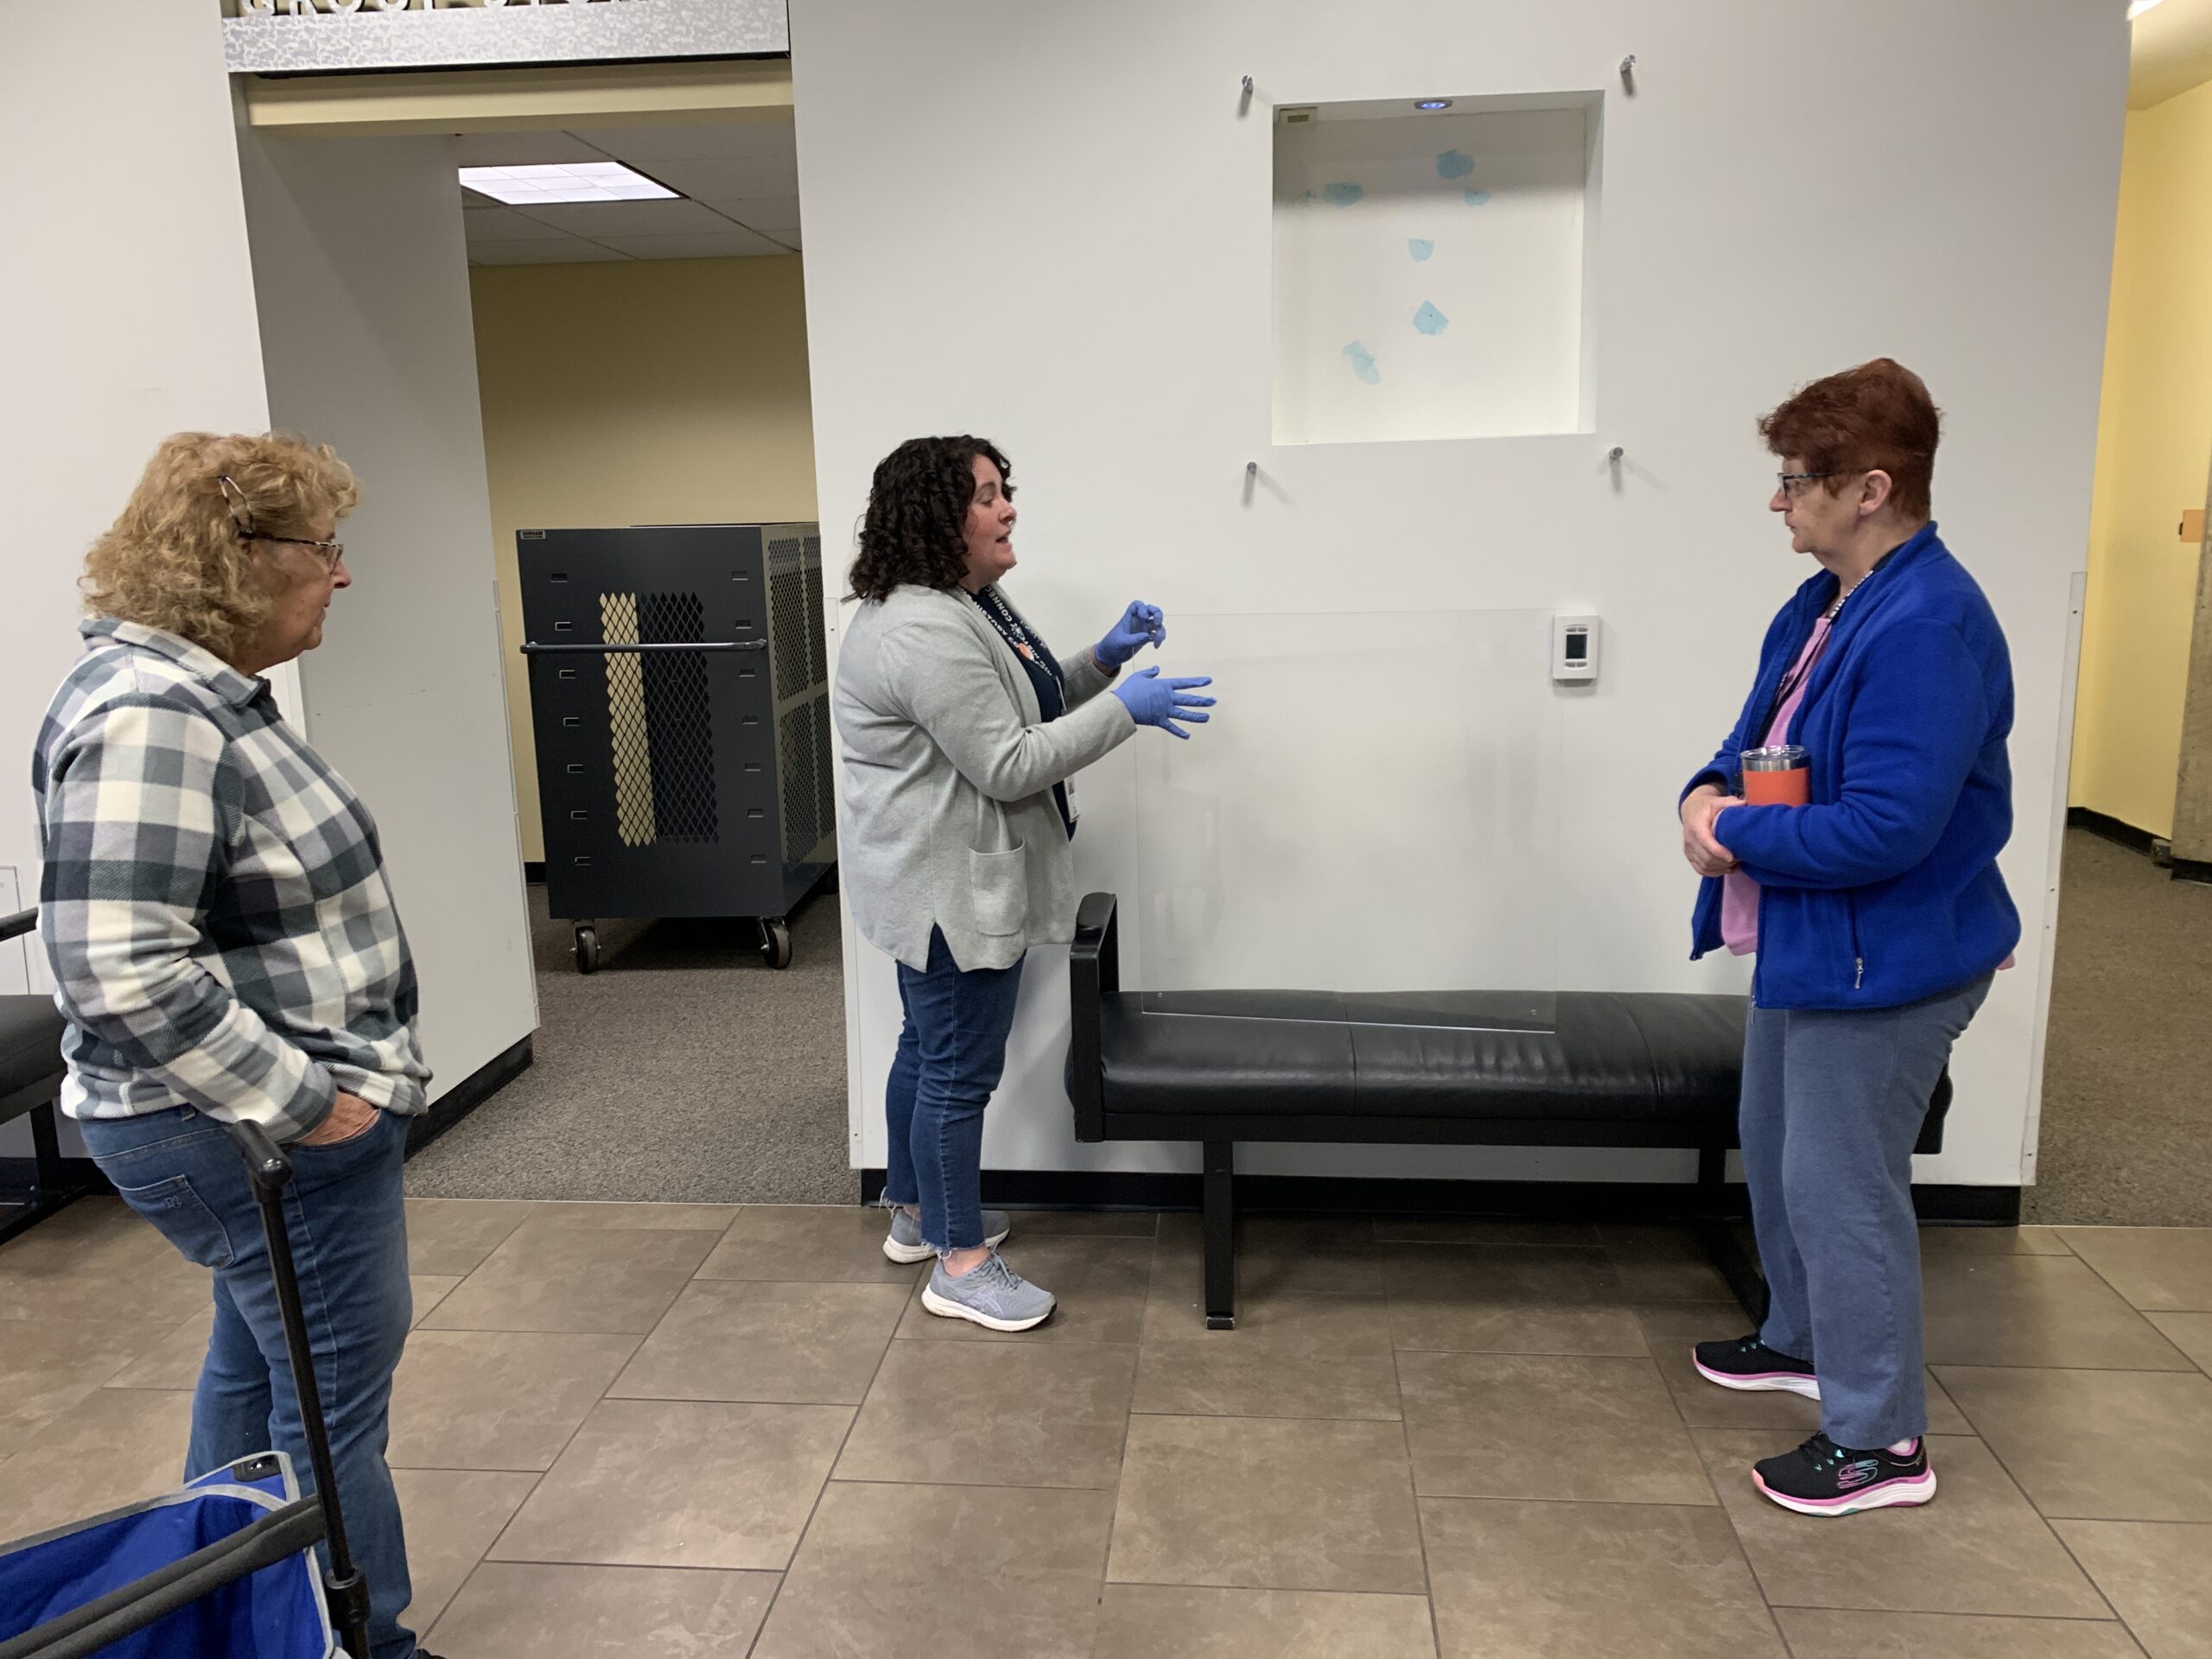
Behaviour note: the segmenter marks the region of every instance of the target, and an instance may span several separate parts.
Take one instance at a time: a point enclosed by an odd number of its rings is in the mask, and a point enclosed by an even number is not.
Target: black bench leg
[[[1214,1330],[1234,1329],[1233,1142],[1209,1141],[1204,1143],[1203,1219],[1205,1239],[1205,1296],[1207,1328]]]
[[[4,1242],[67,1205],[81,1194],[85,1188],[71,1181],[60,1152],[54,1104],[50,1101],[39,1105],[26,1115],[31,1128],[34,1147],[32,1186],[20,1200],[0,1200],[0,1242]]]
[[[1708,1147],[1700,1149],[1698,1213],[1693,1225],[1707,1253],[1755,1325],[1763,1324],[1768,1310],[1769,1293],[1754,1252],[1744,1249],[1726,1214],[1726,1147]]]

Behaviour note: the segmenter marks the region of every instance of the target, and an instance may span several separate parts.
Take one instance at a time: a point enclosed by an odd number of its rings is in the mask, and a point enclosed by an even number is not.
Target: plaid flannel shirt
[[[256,1120],[282,1143],[320,1124],[341,1090],[401,1116],[424,1111],[428,1076],[415,1032],[416,976],[385,874],[375,823],[343,779],[283,722],[269,687],[179,637],[105,616],[83,622],[88,652],[60,687],[42,724],[32,768],[43,848],[41,929],[67,1021],[64,1111],[74,1117],[121,1117],[189,1105],[219,1121]]]

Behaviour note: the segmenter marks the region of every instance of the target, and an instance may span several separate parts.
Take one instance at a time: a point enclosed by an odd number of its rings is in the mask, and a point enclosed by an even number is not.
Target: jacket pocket
[[[969,859],[972,915],[978,932],[988,938],[1017,935],[1025,931],[1027,902],[1027,872],[1025,849],[1019,845],[1008,850],[988,853],[969,849]]]

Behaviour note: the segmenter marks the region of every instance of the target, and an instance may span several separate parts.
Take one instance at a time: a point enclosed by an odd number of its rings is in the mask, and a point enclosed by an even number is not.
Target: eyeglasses
[[[337,540],[292,537],[270,535],[259,532],[242,489],[228,475],[221,475],[216,481],[224,490],[240,541],[302,546],[314,550],[323,564],[327,573],[334,569],[344,556],[344,544]]]
[[[1835,476],[1832,472],[1781,472],[1777,474],[1779,492],[1792,499],[1802,498],[1807,485],[1812,481]]]

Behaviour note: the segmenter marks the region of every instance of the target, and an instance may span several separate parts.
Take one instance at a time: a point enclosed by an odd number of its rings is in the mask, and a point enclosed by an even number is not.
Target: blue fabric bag
[[[299,1499],[300,1493],[288,1458],[271,1452],[211,1472],[162,1497],[0,1548],[0,1642],[12,1638],[174,1564]],[[331,1629],[315,1553],[311,1548],[285,1558],[188,1604],[156,1623],[99,1649],[102,1659],[331,1659],[340,1651]]]

